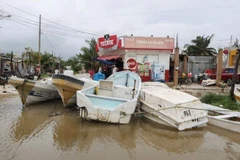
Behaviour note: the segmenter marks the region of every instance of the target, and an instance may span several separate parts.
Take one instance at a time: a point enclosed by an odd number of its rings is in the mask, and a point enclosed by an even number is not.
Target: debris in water
[[[60,115],[60,112],[55,112],[57,113],[52,113],[49,115],[50,117]]]

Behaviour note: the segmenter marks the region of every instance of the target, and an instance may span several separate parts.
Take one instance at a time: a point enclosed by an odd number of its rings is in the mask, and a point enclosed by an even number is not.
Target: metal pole
[[[39,17],[39,35],[38,48],[38,57],[39,65],[40,69],[39,74],[41,73],[41,55],[40,57],[41,51],[41,14]]]

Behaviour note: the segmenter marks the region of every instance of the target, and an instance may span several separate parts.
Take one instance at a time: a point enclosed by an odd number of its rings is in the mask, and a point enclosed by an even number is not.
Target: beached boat
[[[82,75],[83,76],[79,75],[76,77],[72,76],[74,75],[62,74],[54,74],[52,77],[52,82],[54,86],[56,86],[57,89],[59,94],[60,95],[64,106],[67,106],[65,107],[76,105],[76,91],[93,86],[95,86],[99,83],[98,82],[90,79],[91,78],[85,78],[88,76],[84,74]]]
[[[117,72],[113,74],[105,80],[100,80],[98,87],[91,87],[77,92],[77,104],[80,108],[80,117],[90,120],[95,120],[104,122],[115,123],[127,124],[130,120],[132,115],[136,108],[141,86],[141,80],[138,74],[128,71],[120,71],[122,72]]]
[[[207,104],[204,104],[205,109],[208,110],[208,114],[209,124],[232,131],[239,133],[240,133],[240,112],[235,112],[225,109],[211,105]]]
[[[9,82],[8,80],[9,84],[10,84],[15,87],[19,94],[23,105],[28,105],[45,101],[60,99],[60,94],[59,96],[57,89],[52,85],[52,81],[51,78],[50,78],[46,80],[34,81],[16,77],[10,77]]]
[[[240,103],[240,84],[235,84],[234,91],[234,95],[237,102]]]
[[[179,130],[191,129],[189,128],[204,126],[208,122],[207,115],[207,111],[202,109],[203,105],[199,99],[193,96],[183,92],[169,88],[164,84],[159,83],[161,82],[150,82],[146,83],[142,83],[140,98],[140,107],[143,112],[145,117],[150,119],[161,124],[169,126],[176,128]]]

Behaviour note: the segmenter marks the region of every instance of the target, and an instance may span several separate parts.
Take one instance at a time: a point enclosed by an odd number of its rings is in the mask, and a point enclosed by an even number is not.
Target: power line
[[[84,31],[79,30],[65,26],[61,24],[54,22],[44,18],[41,18],[44,20],[56,25],[63,27],[68,29],[79,33],[88,34],[94,36],[98,36],[96,34]],[[38,16],[28,12],[21,9],[8,4],[4,2],[1,2],[4,4],[10,7],[25,13],[32,16],[37,17],[38,17]]]
[[[91,37],[85,37],[71,33],[70,34],[60,31],[58,31],[47,29],[44,27],[42,27],[42,30],[46,32],[51,33],[58,34],[58,35],[70,37],[75,38],[80,38],[84,39],[88,38],[87,39]],[[20,24],[24,26],[30,27],[35,29],[39,29],[37,28],[38,24],[28,22],[19,20],[18,18],[13,18],[13,16],[10,20],[16,23]]]
[[[42,28],[50,30],[47,32],[52,31],[56,33],[57,31],[60,34],[66,35],[66,32],[69,32],[70,36],[72,34],[74,36],[76,36],[76,32],[78,34],[77,32],[64,29],[65,28],[61,28],[57,26],[53,26],[51,25],[49,26],[48,24],[42,23]],[[4,11],[4,13],[10,14],[14,16],[11,17],[14,18],[20,21],[23,21],[24,23],[33,25],[38,26],[38,23],[40,22],[29,19],[13,14],[9,12]],[[81,35],[81,38],[89,38],[87,37],[82,37]]]
[[[60,57],[60,54],[56,48],[54,46],[48,39],[42,31],[42,34],[48,42],[55,50],[55,53],[56,51],[59,55]]]

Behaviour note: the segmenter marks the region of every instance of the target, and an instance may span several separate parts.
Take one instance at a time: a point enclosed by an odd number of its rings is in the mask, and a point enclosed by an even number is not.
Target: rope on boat
[[[136,109],[134,113],[130,113],[126,114],[129,115],[131,114],[136,116],[140,116],[140,117],[147,113],[155,113],[161,111],[170,109],[174,109],[175,107],[175,109],[179,108],[186,109],[199,110],[208,111],[219,112],[217,111],[230,112],[234,112],[230,110],[215,110],[200,108],[195,108],[189,107],[177,106],[166,108],[162,108],[157,110],[151,111],[144,111],[141,109],[141,105],[139,104],[138,103]]]

